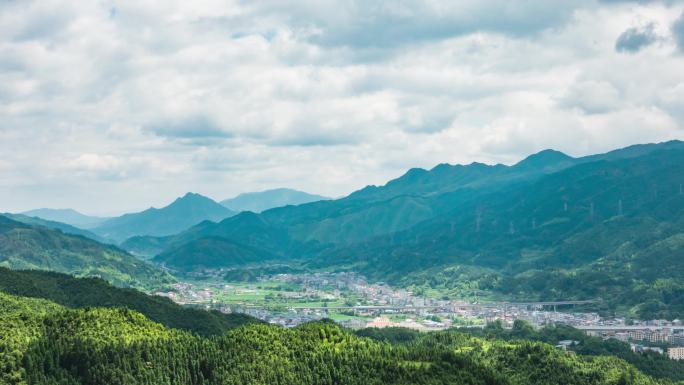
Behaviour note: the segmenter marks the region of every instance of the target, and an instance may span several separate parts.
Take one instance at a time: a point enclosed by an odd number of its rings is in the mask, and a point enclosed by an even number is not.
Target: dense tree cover
[[[224,314],[217,311],[207,311],[182,307],[167,298],[147,295],[134,289],[117,288],[98,278],[75,278],[65,274],[41,271],[14,271],[0,267],[0,291],[10,294],[15,295],[48,299],[64,306],[73,308],[94,307],[118,307],[127,308],[142,313],[150,319],[169,327],[186,330],[206,336],[223,334],[227,330],[246,323],[255,322],[261,322],[256,319],[242,314]]]
[[[500,322],[490,323],[484,328],[466,328],[456,329],[460,332],[489,339],[506,340],[520,340],[539,341],[554,345],[563,340],[570,340],[578,342],[567,348],[581,355],[594,356],[616,356],[630,363],[643,372],[655,378],[665,378],[677,381],[684,381],[684,362],[672,360],[663,355],[651,352],[643,353],[632,352],[629,344],[615,339],[604,340],[600,338],[588,336],[583,332],[570,326],[562,325],[552,326],[536,329],[524,321],[516,319],[512,329],[504,329]]]
[[[218,237],[204,237],[184,244],[179,248],[160,254],[154,260],[172,268],[182,270],[188,270],[206,268],[242,266],[251,263],[257,263],[266,261],[277,260],[276,256],[260,249],[244,245],[234,241]]]
[[[131,310],[94,308],[68,309],[39,300],[0,294],[0,384],[123,384],[298,384],[365,384],[540,384],[670,384],[665,380],[653,380],[619,358],[598,356],[591,357],[563,352],[547,344],[537,342],[480,338],[453,331],[433,333],[418,336],[405,343],[393,344],[357,336],[330,322],[314,322],[292,329],[262,324],[252,324],[229,330],[224,335],[207,338],[164,327]]]
[[[0,266],[15,269],[33,269],[50,270],[82,276],[94,276],[101,277],[118,286],[137,287],[161,286],[173,281],[173,277],[153,266],[138,259],[115,246],[105,245],[81,236],[64,233],[60,230],[18,222],[0,214]]]
[[[371,328],[365,328],[357,330],[355,334],[359,336],[371,338],[375,340],[387,342],[394,344],[406,343],[414,341],[421,336],[421,332],[411,329],[400,327],[377,328],[373,327]]]
[[[41,336],[40,332],[44,316],[59,311],[62,307],[47,300],[14,297],[0,292],[0,384],[25,384],[26,370],[22,362],[23,356],[33,342]]]
[[[586,356],[614,356],[624,360],[646,374],[655,378],[676,381],[684,381],[684,362],[672,360],[665,356],[654,352],[636,353],[632,351],[629,344],[615,339],[604,340],[600,338],[588,336],[582,331],[566,325],[549,326],[541,328],[535,328],[525,321],[516,320],[511,329],[505,329],[500,321],[491,323],[484,327],[463,328],[451,329],[456,332],[490,340],[522,340],[543,342],[555,346],[559,341],[568,340],[575,341],[575,344],[568,346],[567,350]],[[361,329],[355,332],[356,335],[367,337],[380,341],[388,341],[393,343],[410,344],[420,340],[423,334],[414,330],[397,327],[390,328],[371,328]]]

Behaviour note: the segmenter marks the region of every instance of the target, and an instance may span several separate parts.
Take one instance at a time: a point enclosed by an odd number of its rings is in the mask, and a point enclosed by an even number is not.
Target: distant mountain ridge
[[[257,192],[243,193],[233,198],[224,200],[219,203],[235,212],[250,211],[257,213],[273,208],[291,205],[297,205],[331,199],[320,195],[311,194],[301,191],[285,188],[279,188]]]
[[[103,217],[89,216],[72,209],[61,209],[41,208],[20,213],[30,217],[35,217],[50,221],[60,222],[80,228],[86,229],[94,227],[101,224],[110,218]]]
[[[268,242],[255,241],[254,232],[242,232],[238,235],[231,229],[244,227],[243,222],[254,220],[252,216],[237,216],[217,224],[199,225],[180,234],[162,239],[137,239],[136,248],[144,248],[148,245],[148,250],[167,251],[164,255],[172,255],[171,250],[185,243],[206,237],[225,237],[241,244],[259,248],[271,254],[287,254],[288,260],[293,253],[298,255],[296,244],[312,254],[339,244],[351,244],[385,234],[400,231],[437,215],[429,201],[440,194],[458,189],[484,187],[484,191],[499,182],[507,184],[545,174],[544,169],[530,169],[525,165],[508,167],[500,164],[492,166],[480,163],[468,165],[455,165],[441,164],[430,170],[412,169],[402,176],[389,182],[383,186],[369,186],[341,199],[314,202],[297,206],[273,208],[258,215],[263,225],[280,232],[279,241],[273,248]],[[566,157],[556,157],[565,167],[570,165]],[[221,249],[211,246],[214,258]],[[156,259],[161,262],[165,256],[161,255]],[[184,250],[189,251],[187,245]]]
[[[88,238],[89,238],[101,243],[109,243],[107,240],[89,231],[61,222],[43,219],[39,217],[32,217],[27,215],[4,213],[5,214],[0,214],[16,221],[31,225],[41,226],[62,231],[63,233],[82,236]]]
[[[235,212],[204,196],[194,193],[188,193],[163,208],[152,208],[136,213],[127,214],[111,219],[91,230],[100,236],[120,242],[135,236],[165,236],[175,234],[185,230],[204,221],[220,221],[236,214]]]

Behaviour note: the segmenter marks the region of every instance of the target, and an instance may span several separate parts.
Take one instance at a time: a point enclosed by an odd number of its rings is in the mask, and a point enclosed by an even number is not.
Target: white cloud
[[[595,113],[603,113],[611,111],[619,107],[622,99],[620,93],[611,83],[604,81],[582,81],[574,84],[569,88],[561,100],[561,104],[573,108],[577,108],[586,113],[592,114]]]
[[[61,0],[7,1],[0,5],[0,154],[0,210],[20,210],[40,206],[69,206],[93,212],[137,209],[166,202],[189,190],[219,199],[245,191],[284,186],[337,196],[369,184],[380,184],[414,166],[431,167],[440,162],[513,162],[533,151],[553,147],[577,155],[634,143],[683,137],[682,93],[684,57],[677,49],[678,25],[683,6],[678,2],[631,2],[465,1],[409,0],[397,2],[321,1],[154,1],[108,0],[78,3]],[[615,52],[616,40],[631,28],[643,36],[644,28],[661,39],[631,56]]]

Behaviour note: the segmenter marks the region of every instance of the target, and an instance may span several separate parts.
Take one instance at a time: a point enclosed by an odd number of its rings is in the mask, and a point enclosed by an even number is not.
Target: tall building
[[[670,359],[677,360],[684,360],[684,347],[673,347],[668,349],[668,356]]]
[[[682,334],[677,334],[673,336],[672,344],[679,346],[684,346],[684,333],[680,333]]]

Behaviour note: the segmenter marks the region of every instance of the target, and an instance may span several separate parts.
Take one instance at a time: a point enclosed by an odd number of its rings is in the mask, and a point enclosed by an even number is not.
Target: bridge
[[[642,325],[589,325],[587,326],[573,326],[577,329],[585,331],[624,331],[647,330],[652,330],[650,331],[666,329],[673,330],[684,330],[684,326],[664,326]]]

